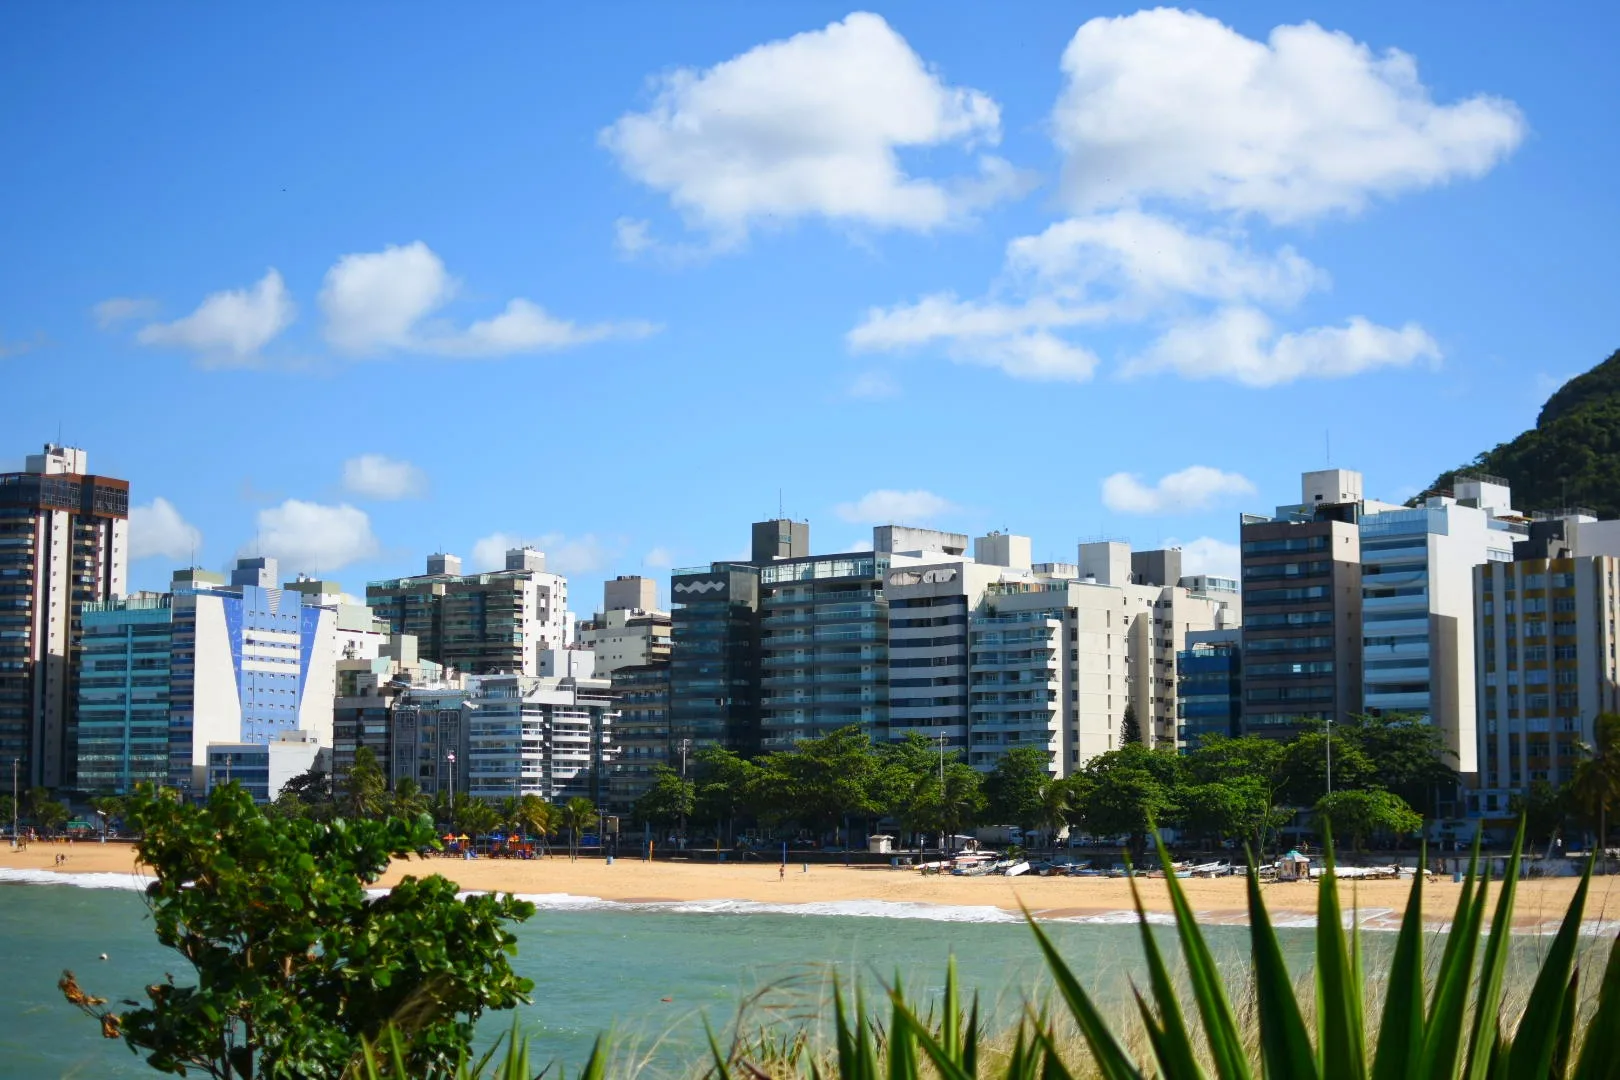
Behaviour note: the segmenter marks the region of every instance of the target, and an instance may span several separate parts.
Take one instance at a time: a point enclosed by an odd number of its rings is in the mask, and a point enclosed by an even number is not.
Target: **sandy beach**
[[[923,876],[914,871],[871,867],[790,863],[783,877],[774,863],[722,864],[617,859],[611,866],[596,858],[572,862],[564,855],[528,861],[431,857],[397,861],[383,880],[384,886],[407,874],[443,873],[467,889],[567,895],[630,903],[732,900],[781,905],[875,902],[997,908],[1015,913],[1022,905],[1043,918],[1085,918],[1131,910],[1130,883],[1122,879]],[[129,844],[37,843],[20,852],[0,846],[0,867],[69,873],[142,874]],[[1578,880],[1572,878],[1524,880],[1520,885],[1514,921],[1523,929],[1555,926],[1569,905]],[[1339,884],[1343,905],[1358,907],[1367,926],[1393,926],[1404,910],[1410,885],[1400,881],[1345,881]],[[1242,878],[1182,880],[1189,901],[1205,922],[1246,922],[1246,902]],[[1314,917],[1318,889],[1302,882],[1264,885],[1268,909],[1277,922]],[[1620,877],[1596,879],[1587,907],[1587,920],[1620,921]],[[1425,918],[1431,922],[1450,919],[1458,889],[1448,876],[1436,878],[1425,891]],[[1170,910],[1163,881],[1139,880],[1144,907],[1156,913]]]

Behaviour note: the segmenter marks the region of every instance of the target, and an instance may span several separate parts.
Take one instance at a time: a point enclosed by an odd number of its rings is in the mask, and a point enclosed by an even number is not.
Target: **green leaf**
[[[1507,1074],[1508,1080],[1540,1080],[1550,1074],[1567,1005],[1567,991],[1574,969],[1576,952],[1594,860],[1590,859],[1557,934],[1543,961],[1511,1046]]]
[[[1161,1074],[1181,1078],[1203,1078],[1203,1070],[1196,1064],[1195,1047],[1185,1023],[1177,994],[1142,903],[1134,874],[1129,878],[1139,931],[1148,967],[1150,985],[1158,1011],[1158,1020],[1153,1020],[1139,994],[1135,995],[1146,1023]]]
[[[1385,1003],[1378,1036],[1372,1080],[1416,1080],[1424,1038],[1424,994],[1422,897],[1426,854],[1421,851],[1389,970]]]
[[[1525,825],[1521,817],[1498,898],[1497,909],[1491,925],[1479,978],[1474,1010],[1474,1026],[1465,1076],[1470,1080],[1484,1080],[1489,1074],[1494,1054],[1499,1045],[1501,989],[1512,925],[1512,911],[1525,835]],[[1565,981],[1560,976],[1557,985],[1560,992]]]
[[[1256,1009],[1259,1018],[1261,1058],[1266,1077],[1313,1077],[1319,1075],[1317,1061],[1309,1040],[1282,951],[1262,896],[1258,875],[1251,856],[1247,879],[1251,945],[1257,998]]]
[[[1316,935],[1316,972],[1320,1075],[1327,1080],[1362,1080],[1365,1076],[1365,1037],[1360,1005],[1364,989],[1356,978],[1343,925],[1343,913],[1339,902],[1331,828],[1324,828],[1326,867],[1319,883]]]
[[[1105,1021],[1043,930],[1025,909],[1024,915],[1046,960],[1048,968],[1074,1019],[1091,1050],[1099,1072],[1105,1080],[1140,1080],[1140,1075]]]
[[[1572,1080],[1596,1080],[1620,1076],[1620,936],[1616,936],[1610,950],[1598,994],[1596,1007],[1584,1030],[1584,1044]]]
[[[1424,1043],[1417,1076],[1445,1080],[1456,1075],[1458,1059],[1462,1044],[1467,992],[1473,976],[1473,964],[1485,900],[1487,873],[1484,881],[1477,880],[1479,838],[1477,834],[1468,872],[1460,890],[1456,909],[1436,974],[1431,1006],[1424,1032]]]

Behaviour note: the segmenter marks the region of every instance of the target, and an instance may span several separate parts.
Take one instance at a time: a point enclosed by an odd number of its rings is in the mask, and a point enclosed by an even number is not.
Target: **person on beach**
[[[779,881],[785,881],[785,863],[779,864]]]

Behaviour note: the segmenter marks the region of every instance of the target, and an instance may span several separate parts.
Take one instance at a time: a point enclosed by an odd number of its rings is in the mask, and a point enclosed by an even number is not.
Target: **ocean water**
[[[763,905],[727,902],[619,906],[572,896],[532,897],[542,909],[518,929],[517,970],[536,981],[533,1004],[517,1010],[539,1058],[578,1067],[599,1032],[612,1030],[619,1054],[644,1060],[643,1077],[683,1076],[704,1051],[702,1018],[724,1033],[743,1009],[750,1025],[809,1023],[827,999],[830,978],[860,977],[875,991],[898,974],[909,992],[926,1000],[939,995],[948,956],[955,955],[964,984],[978,991],[987,1011],[1010,1016],[1029,996],[1043,994],[1042,967],[1029,929],[1013,916],[992,907],[947,908],[897,904],[825,904],[770,910]],[[175,954],[156,945],[143,900],[126,875],[79,875],[75,884],[35,884],[13,872],[0,886],[0,1078],[155,1076],[121,1041],[103,1040],[93,1022],[63,1001],[55,985],[64,967],[72,969],[88,992],[111,999],[142,998],[141,988],[172,970],[183,982],[187,970]],[[1050,923],[1049,930],[1094,996],[1124,1006],[1131,976],[1141,973],[1138,933],[1130,924]],[[1242,928],[1212,927],[1215,948],[1235,965],[1242,962],[1247,941]],[[479,1030],[485,1043],[509,1028],[511,1013],[489,1015]],[[1291,950],[1303,958],[1309,934],[1290,930]]]

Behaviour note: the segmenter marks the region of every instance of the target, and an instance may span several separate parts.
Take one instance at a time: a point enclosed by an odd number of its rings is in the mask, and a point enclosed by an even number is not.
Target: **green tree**
[[[344,791],[343,808],[350,817],[365,819],[375,819],[386,815],[388,807],[388,794],[386,788],[386,778],[370,748],[362,746],[356,750],[354,760],[343,784]]]
[[[411,820],[429,811],[429,801],[416,781],[408,776],[397,782],[389,800],[390,815]]]
[[[515,820],[523,834],[540,840],[543,850],[546,846],[546,841],[558,832],[559,809],[536,794],[527,794],[520,798]]]
[[[1525,818],[1527,839],[1533,843],[1550,843],[1553,836],[1561,827],[1568,808],[1569,792],[1567,787],[1556,787],[1546,780],[1536,780],[1531,783],[1527,792],[1513,795],[1509,801],[1509,813]]]
[[[761,810],[778,820],[794,820],[802,825],[824,831],[834,828],[846,815],[866,816],[875,809],[871,801],[877,760],[868,737],[858,726],[847,726],[820,738],[803,741],[793,750],[770,754],[761,759],[758,786]]]
[[[1454,797],[1459,777],[1449,762],[1456,756],[1446,748],[1441,730],[1420,716],[1409,714],[1354,715],[1344,725],[1335,725],[1335,733],[1360,750],[1370,764],[1377,786],[1396,794],[1413,807],[1429,813],[1436,812],[1437,802]],[[1338,765],[1335,761],[1335,784],[1337,788]],[[1341,749],[1336,743],[1334,750],[1336,758]]]
[[[669,766],[660,764],[653,767],[651,785],[635,805],[635,816],[639,820],[655,824],[679,824],[684,830],[686,819],[692,814],[695,804],[695,786],[693,782],[683,779],[677,771]]]
[[[31,817],[35,825],[45,834],[53,835],[73,817],[69,806],[64,802],[51,798],[47,790],[41,786],[30,790],[28,795]]]
[[[1122,746],[1135,743],[1139,744],[1143,742],[1141,727],[1133,704],[1127,702],[1121,724],[1120,742]]]
[[[1350,837],[1352,850],[1365,851],[1365,840],[1371,836],[1390,836],[1397,839],[1418,832],[1422,827],[1422,817],[1402,799],[1391,792],[1373,788],[1336,791],[1330,795],[1324,795],[1315,805],[1318,824],[1330,826],[1335,837]]]
[[[562,805],[557,823],[569,833],[570,860],[577,860],[579,844],[584,831],[595,824],[597,817],[596,809],[591,800],[582,796],[575,796]]]
[[[944,757],[938,744],[916,731],[910,731],[904,739],[883,744],[876,748],[869,802],[873,813],[904,819],[912,803],[918,798],[921,785],[931,781],[937,787]]]
[[[1333,791],[1361,789],[1373,786],[1377,783],[1377,768],[1355,739],[1346,733],[1344,724],[1334,724],[1330,735],[1323,725],[1315,725],[1286,744],[1281,764],[1282,792],[1284,800],[1295,806],[1311,807],[1328,791],[1328,751],[1331,744],[1332,787]]]
[[[1608,810],[1620,797],[1620,715],[1605,712],[1594,719],[1594,744],[1580,747],[1584,758],[1576,765],[1571,780],[1570,790],[1573,801],[1581,810],[1595,818],[1598,825],[1598,847],[1606,851],[1608,841],[1607,822]],[[1599,867],[1606,870],[1607,855],[1599,861]]]
[[[407,877],[382,897],[370,898],[366,891],[395,859],[435,842],[428,819],[320,822],[267,816],[237,783],[217,787],[201,808],[156,795],[148,787],[130,801],[130,821],[139,833],[138,856],[156,874],[146,896],[159,942],[183,956],[195,971],[189,986],[170,975],[147,986],[147,1002],[121,1014],[100,1014],[104,1033],[119,1035],[160,1072],[183,1074],[191,1069],[216,1078],[336,1076],[387,1026],[399,1032],[408,1075],[449,1077],[470,1047],[474,1024],[486,1009],[507,1009],[525,1000],[532,984],[512,971],[508,958],[516,942],[506,925],[532,916],[533,905],[510,896],[457,895],[458,886],[439,876]]]
[[[97,817],[98,827],[104,835],[112,830],[115,822],[122,818],[125,810],[126,800],[116,796],[101,796],[91,799],[89,805]]]
[[[1187,787],[1182,794],[1182,825],[1192,832],[1246,841],[1262,856],[1275,834],[1293,818],[1295,812],[1283,803],[1283,789],[1286,779],[1287,744],[1255,736],[1238,737],[1208,736],[1183,760]]]
[[[1176,794],[1180,784],[1180,759],[1170,750],[1151,750],[1139,743],[1128,743],[1119,749],[1098,755],[1083,770],[1084,781],[1076,788],[1075,820],[1094,836],[1128,835],[1133,855],[1140,857],[1148,831],[1157,824],[1173,821],[1177,812]]]
[[[948,838],[963,832],[983,813],[986,803],[983,793],[983,774],[958,759],[947,759],[942,787],[937,770],[920,778],[909,803],[898,816],[905,828],[919,833],[938,833]]]
[[[694,816],[705,821],[715,821],[718,833],[723,825],[729,824],[731,837],[735,837],[735,823],[738,816],[757,813],[761,770],[759,766],[727,749],[718,746],[701,749],[695,757],[696,774]]]
[[[1043,823],[1048,812],[1044,796],[1052,778],[1050,773],[1051,755],[1047,748],[1035,746],[1018,746],[1009,750],[999,758],[985,779],[984,786],[990,816],[1000,824],[1015,824],[1026,830],[1032,830]]]
[[[309,770],[287,781],[283,786],[277,800],[290,793],[304,807],[302,816],[326,820],[335,816],[337,809],[331,774],[317,766],[312,766]]]

